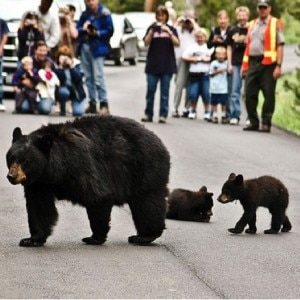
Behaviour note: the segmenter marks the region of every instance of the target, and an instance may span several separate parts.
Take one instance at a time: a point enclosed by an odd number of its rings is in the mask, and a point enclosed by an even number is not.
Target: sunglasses
[[[267,9],[267,7],[265,6],[258,6],[258,9],[261,9],[259,10],[263,9]]]

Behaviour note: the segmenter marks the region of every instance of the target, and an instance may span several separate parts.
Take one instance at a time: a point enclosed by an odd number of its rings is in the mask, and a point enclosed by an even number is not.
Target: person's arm
[[[277,46],[277,59],[276,66],[273,73],[273,77],[276,79],[280,77],[281,75],[281,68],[283,60],[284,50],[284,46],[285,45],[281,44]]]

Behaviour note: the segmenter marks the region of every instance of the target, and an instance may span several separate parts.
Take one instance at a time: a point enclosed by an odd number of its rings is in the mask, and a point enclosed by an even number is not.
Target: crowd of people
[[[209,36],[204,28],[200,28],[195,17],[188,12],[183,16],[178,17],[174,23],[168,24],[169,14],[167,7],[158,7],[156,11],[156,22],[150,25],[144,38],[145,44],[149,46],[145,71],[147,78],[147,86],[145,115],[141,120],[145,122],[153,122],[153,114],[154,97],[158,80],[161,86],[159,117],[159,123],[165,123],[169,110],[169,89],[171,77],[175,74],[175,86],[172,116],[176,118],[183,117],[196,120],[198,101],[201,95],[204,113],[203,119],[209,122],[235,125],[239,125],[241,114],[241,98],[244,90],[247,114],[245,131],[253,131],[270,132],[275,105],[275,96],[276,80],[280,77],[283,54],[284,39],[282,22],[271,15],[271,5],[270,0],[257,0],[257,18],[249,22],[249,9],[245,6],[240,6],[235,9],[236,24],[230,24],[229,16],[226,10],[222,10],[217,13],[217,26],[211,29]],[[259,90],[263,92],[264,100],[260,121],[257,111]],[[181,99],[185,88],[184,106],[181,115],[179,111]],[[220,104],[221,117],[218,114],[218,108]]]
[[[156,10],[156,20],[145,32],[144,43],[149,46],[145,67],[147,83],[146,92],[146,107],[141,122],[152,122],[154,114],[154,101],[158,83],[160,83],[160,96],[159,123],[166,123],[169,113],[169,93],[171,80],[175,74],[175,86],[172,117],[176,118],[183,117],[196,120],[198,101],[201,95],[204,113],[203,118],[209,122],[235,125],[239,125],[241,114],[241,97],[244,90],[247,113],[246,131],[257,131],[270,132],[275,105],[275,93],[276,81],[281,74],[284,41],[283,26],[280,20],[272,16],[270,0],[257,0],[257,18],[249,22],[249,10],[245,5],[235,9],[236,24],[230,24],[229,14],[224,9],[216,14],[217,25],[210,32],[200,27],[192,11],[187,11],[184,15],[177,17],[171,1],[167,1],[165,6],[160,5]],[[39,7],[35,10],[25,12],[18,28],[18,67],[14,75],[13,84],[15,95],[15,113],[50,114],[55,104],[55,111],[61,115],[71,112],[75,116],[80,116],[86,113],[94,113],[109,114],[109,108],[104,71],[104,62],[109,50],[109,40],[114,30],[110,11],[97,0],[86,0],[86,9],[81,15],[77,23],[73,20],[76,8],[72,4],[62,7],[56,15],[50,10],[53,0],[41,0]],[[6,22],[0,19],[0,111],[4,111],[2,83],[2,59],[4,46],[7,41],[8,28]],[[261,124],[257,113],[258,97],[260,89],[264,97],[261,120]],[[179,108],[184,93],[184,104],[181,114]],[[87,86],[87,96],[83,85],[83,75]],[[88,104],[84,103],[88,96]]]

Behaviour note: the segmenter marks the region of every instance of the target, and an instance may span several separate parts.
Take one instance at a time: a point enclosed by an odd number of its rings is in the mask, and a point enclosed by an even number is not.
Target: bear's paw
[[[241,231],[241,229],[231,228],[227,230],[231,233],[238,234],[239,234],[243,232],[243,228]]]
[[[133,244],[142,245],[148,245],[152,243],[158,236],[145,236],[136,235],[128,237],[128,242]]]
[[[99,240],[98,240],[94,238],[91,236],[92,237],[87,237],[82,239],[82,243],[83,242],[89,245],[102,245],[106,240],[107,239]]]
[[[24,247],[40,247],[44,245],[44,242],[42,241],[38,241],[31,238],[25,238],[21,240],[20,239],[19,246]]]

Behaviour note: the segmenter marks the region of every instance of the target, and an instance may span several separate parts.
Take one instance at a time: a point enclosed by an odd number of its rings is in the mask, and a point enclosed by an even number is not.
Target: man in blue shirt
[[[79,34],[79,44],[78,49],[82,64],[82,67],[85,75],[89,98],[89,106],[86,112],[89,113],[97,113],[96,100],[96,95],[97,93],[100,103],[100,113],[105,114],[109,113],[108,101],[107,97],[106,84],[104,76],[104,63],[105,57],[109,52],[109,40],[113,33],[113,24],[110,11],[97,0],[86,0],[87,9],[82,14],[78,22],[77,27]]]

